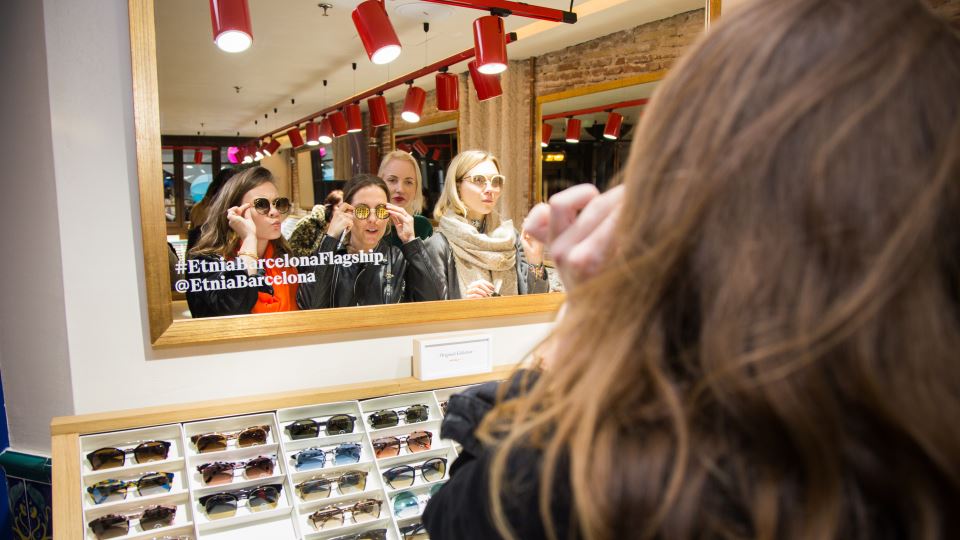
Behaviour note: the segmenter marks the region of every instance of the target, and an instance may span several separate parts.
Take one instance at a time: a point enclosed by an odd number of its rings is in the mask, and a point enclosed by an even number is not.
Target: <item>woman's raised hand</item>
[[[341,202],[335,206],[326,234],[337,239],[345,231],[351,230],[354,222],[353,215],[354,208],[349,204],[345,202]]]
[[[390,215],[390,218],[397,232],[398,237],[404,245],[415,238],[414,224],[414,218],[404,208],[388,203],[387,202],[386,207]]]
[[[617,186],[602,194],[591,184],[580,184],[565,190],[551,197],[548,204],[541,203],[534,207],[525,219],[523,231],[548,246],[552,257],[555,262],[564,286],[569,290],[598,273],[609,255],[616,224],[622,203],[624,191],[623,186]]]
[[[253,220],[252,215],[253,210],[251,203],[246,203],[238,207],[232,207],[227,210],[227,219],[229,227],[242,239],[246,239],[250,237],[256,238],[256,225]]]
[[[481,298],[490,297],[496,290],[492,283],[483,279],[479,279],[469,284],[463,294],[463,298],[467,299],[472,298]]]

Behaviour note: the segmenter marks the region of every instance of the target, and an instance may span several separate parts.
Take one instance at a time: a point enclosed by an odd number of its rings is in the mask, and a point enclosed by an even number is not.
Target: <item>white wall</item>
[[[24,451],[38,451],[48,448],[48,418],[72,412],[73,404],[69,373],[64,288],[61,275],[60,238],[57,212],[58,204],[53,165],[50,159],[52,145],[43,24],[43,3],[28,0],[5,2],[0,24],[0,70],[3,76],[0,116],[4,122],[4,129],[0,130],[0,144],[4,157],[0,177],[3,232],[0,236],[0,355],[11,445]]]
[[[43,0],[49,99],[43,97],[39,71],[19,66],[38,80],[18,96],[40,111],[49,105],[49,117],[32,117],[38,135],[52,136],[53,162],[47,161],[50,145],[33,150],[37,157],[15,179],[17,185],[35,181],[35,168],[47,171],[45,184],[19,188],[46,206],[57,200],[59,230],[44,231],[44,248],[35,256],[54,268],[62,263],[62,297],[45,303],[35,324],[19,324],[8,333],[6,319],[21,316],[20,306],[4,307],[4,362],[24,364],[14,383],[4,364],[5,388],[21,384],[7,393],[8,411],[22,411],[16,423],[11,412],[11,435],[15,447],[32,449],[48,447],[47,427],[51,414],[84,413],[333,385],[410,375],[411,334],[462,329],[460,325],[450,324],[406,330],[264,340],[260,342],[153,351],[148,344],[139,220],[127,9],[125,0]],[[495,358],[502,363],[518,361],[549,328],[548,322],[483,329],[494,334]],[[45,407],[24,412],[32,394],[50,403]],[[27,350],[46,350],[42,363],[33,364]],[[30,51],[42,66],[43,54],[23,45],[26,39],[13,50]],[[67,350],[71,375],[69,385],[63,384]],[[19,269],[21,278],[38,274],[30,267]],[[23,247],[22,241],[3,250],[6,255]],[[32,291],[13,291],[25,302]],[[19,230],[25,237],[33,228],[24,223]],[[15,17],[7,26],[22,23]],[[58,233],[61,249],[54,247]]]

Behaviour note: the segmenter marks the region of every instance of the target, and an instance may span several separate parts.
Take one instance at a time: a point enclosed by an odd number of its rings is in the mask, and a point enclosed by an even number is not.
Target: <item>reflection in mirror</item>
[[[542,128],[541,161],[542,195],[544,199],[577,183],[592,183],[601,191],[605,191],[609,183],[626,162],[636,126],[646,104],[658,82],[642,84],[619,88],[543,103],[541,107]]]
[[[647,98],[654,86],[623,82],[666,71],[704,26],[704,0],[658,0],[651,2],[610,2],[606,0],[574,0],[579,22],[573,25],[550,25],[517,16],[505,18],[506,30],[519,36],[508,48],[511,62],[493,85],[470,76],[466,60],[448,66],[460,96],[456,111],[439,113],[433,73],[414,81],[427,93],[419,124],[400,120],[406,85],[385,90],[387,126],[373,127],[367,101],[362,99],[362,130],[324,140],[324,118],[309,116],[356,94],[473,46],[469,29],[478,12],[434,3],[416,4],[424,9],[387,3],[388,13],[404,47],[401,56],[389,66],[375,66],[366,59],[349,18],[356,1],[324,11],[311,4],[291,5],[279,10],[268,0],[248,0],[254,30],[252,47],[236,55],[218,50],[211,40],[207,7],[191,0],[132,0],[131,20],[147,8],[154,14],[162,160],[163,175],[141,175],[141,191],[163,188],[155,210],[143,211],[145,232],[158,219],[167,228],[171,279],[163,296],[150,291],[152,336],[162,335],[165,315],[154,316],[154,298],[171,298],[173,319],[389,302],[506,295],[561,290],[556,282],[543,287],[539,247],[524,245],[519,227],[532,205],[574,181],[588,181],[603,187],[623,164],[642,105],[623,106],[619,141],[607,143],[590,134],[606,123],[604,112],[582,116],[581,142],[572,146],[560,140],[564,119],[546,119],[553,131],[547,154],[563,156],[564,161],[541,162],[539,116]],[[333,279],[320,276],[316,257],[381,252],[386,257],[396,247],[408,263],[415,243],[437,258],[432,263],[442,293],[418,294],[403,277],[389,291],[341,298]],[[262,278],[267,274],[296,275],[299,282],[287,292],[261,281],[243,295],[246,300],[226,310],[195,308],[177,284],[186,279],[191,259],[214,255],[226,262],[248,261],[234,272]],[[487,268],[485,277],[470,265],[490,254],[489,245],[471,252],[448,234],[440,234],[444,195],[463,204],[492,202],[495,209],[485,214],[465,210],[459,217],[487,243],[498,239],[499,224],[511,223],[513,260],[516,279],[506,279]],[[464,171],[448,179],[455,155],[464,150],[482,150],[499,158],[495,171]],[[241,191],[220,180],[224,169],[243,171],[259,166],[270,172],[270,181]],[[366,186],[369,200],[340,200],[348,180],[363,174],[380,174],[387,189],[381,202],[380,187]],[[319,277],[327,299],[304,302],[296,288]],[[338,265],[337,279],[356,280],[369,262]],[[279,268],[266,268],[264,261],[279,256],[302,257]],[[148,282],[167,272],[153,269],[159,260],[150,249]],[[571,4],[561,0],[539,0],[536,4],[564,11]],[[382,202],[392,211],[381,226],[376,215]],[[202,241],[207,229],[224,233],[214,243]],[[413,158],[382,161],[398,148]],[[199,280],[208,289],[224,281],[218,278]],[[217,201],[217,186],[234,199]],[[610,94],[583,91],[603,85]],[[356,211],[363,206],[373,217],[360,218]],[[498,193],[494,177],[503,175]],[[151,66],[134,66],[137,74]],[[331,43],[344,44],[332,53]]]

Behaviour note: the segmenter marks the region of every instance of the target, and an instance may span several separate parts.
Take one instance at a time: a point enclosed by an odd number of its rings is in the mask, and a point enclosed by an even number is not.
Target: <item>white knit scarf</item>
[[[448,213],[439,220],[439,228],[452,248],[456,264],[457,277],[461,295],[465,295],[469,284],[480,279],[488,280],[496,286],[500,284],[499,295],[518,295],[516,264],[516,233],[510,220],[499,222],[499,215],[491,214],[486,217],[492,225],[499,223],[490,234],[481,233],[463,217],[452,213]]]

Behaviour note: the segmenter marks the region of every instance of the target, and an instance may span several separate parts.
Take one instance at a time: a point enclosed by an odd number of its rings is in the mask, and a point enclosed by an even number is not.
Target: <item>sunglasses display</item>
[[[291,203],[289,199],[285,197],[280,197],[273,200],[272,202],[265,198],[260,197],[253,200],[253,207],[259,214],[264,215],[269,214],[272,205],[280,214],[284,215],[290,212],[291,208]]]
[[[443,415],[446,415],[447,411],[448,404],[448,400],[444,400],[439,403]]]
[[[393,512],[396,517],[401,519],[420,515],[430,499],[442,486],[442,484],[437,484],[431,488],[428,494],[418,495],[408,491],[398,494],[393,500]]]
[[[407,436],[395,437],[386,437],[373,440],[372,444],[377,458],[391,457],[399,455],[401,450],[402,444],[405,443],[409,452],[413,453],[425,451],[431,449],[432,439],[432,433],[424,431],[414,431]]]
[[[101,504],[110,499],[125,499],[128,492],[131,488],[135,488],[139,496],[145,496],[165,493],[171,490],[174,473],[160,472],[151,472],[143,475],[136,481],[125,481],[114,479],[109,479],[98,482],[86,488],[87,493],[91,496],[95,504]]]
[[[505,183],[506,179],[503,175],[497,174],[490,176],[489,177],[481,174],[475,174],[477,175],[468,176],[462,179],[471,183],[482,189],[486,189],[488,182],[492,189],[501,189]]]
[[[405,408],[380,410],[370,414],[367,418],[369,425],[374,429],[380,429],[397,426],[402,415],[406,424],[428,421],[429,417],[429,409],[428,405],[418,404]]]
[[[333,466],[345,465],[359,462],[361,454],[361,445],[358,443],[343,443],[338,445],[332,450],[325,450],[321,448],[314,447],[303,450],[293,455],[295,466],[297,470],[308,470],[320,468],[324,468],[327,463],[327,456],[332,455]]]
[[[317,530],[333,529],[344,525],[347,515],[356,523],[365,523],[379,518],[381,511],[382,501],[375,499],[365,499],[348,506],[338,506],[334,505],[321,508],[309,516],[309,520]]]
[[[271,426],[265,425],[260,425],[246,428],[235,432],[219,433],[204,433],[191,436],[190,440],[196,447],[199,453],[213,452],[227,450],[228,440],[237,440],[237,445],[242,448],[252,446],[266,444]]]
[[[385,204],[379,204],[372,209],[367,205],[362,203],[361,203],[354,206],[353,213],[357,219],[364,220],[368,218],[371,214],[371,210],[373,210],[376,219],[381,220],[386,220],[389,216],[389,212]]]
[[[208,517],[215,519],[230,517],[235,515],[240,501],[246,499],[248,508],[254,512],[268,510],[276,507],[279,501],[283,487],[281,483],[258,486],[251,488],[211,494],[199,498],[198,502],[204,509]]]
[[[412,524],[398,528],[403,540],[429,540],[429,536],[424,525],[420,521]]]
[[[297,420],[283,428],[289,433],[292,440],[299,440],[309,438],[315,438],[319,436],[321,426],[324,427],[324,432],[327,436],[352,433],[355,428],[355,422],[356,418],[350,415],[342,414],[332,416],[324,421],[320,422],[310,419]]]
[[[332,538],[331,540],[386,540],[386,536],[387,532],[386,529],[375,529],[377,530],[365,531],[360,533]]]
[[[446,458],[431,458],[418,465],[413,466],[409,465],[400,465],[391,468],[381,474],[388,486],[394,489],[405,488],[413,486],[415,482],[417,470],[419,471],[425,482],[432,482],[440,480],[445,476],[447,463]]]
[[[200,474],[205,485],[218,485],[232,482],[237,471],[242,471],[247,479],[255,479],[273,476],[275,459],[273,457],[259,456],[244,462],[228,462],[218,461],[201,465],[196,468]]]
[[[87,524],[98,539],[114,538],[127,535],[130,531],[130,522],[138,519],[140,529],[145,531],[169,526],[174,520],[177,508],[173,506],[156,505],[144,508],[141,512],[129,514],[108,514],[92,520]]]
[[[340,495],[344,495],[362,492],[366,487],[368,473],[365,471],[351,470],[334,477],[313,477],[294,486],[301,499],[308,501],[330,498],[335,485]]]
[[[167,459],[171,443],[167,441],[146,441],[131,449],[122,449],[111,447],[97,449],[86,456],[93,470],[121,467],[125,465],[125,458],[127,454],[133,454],[136,463],[143,463]]]

